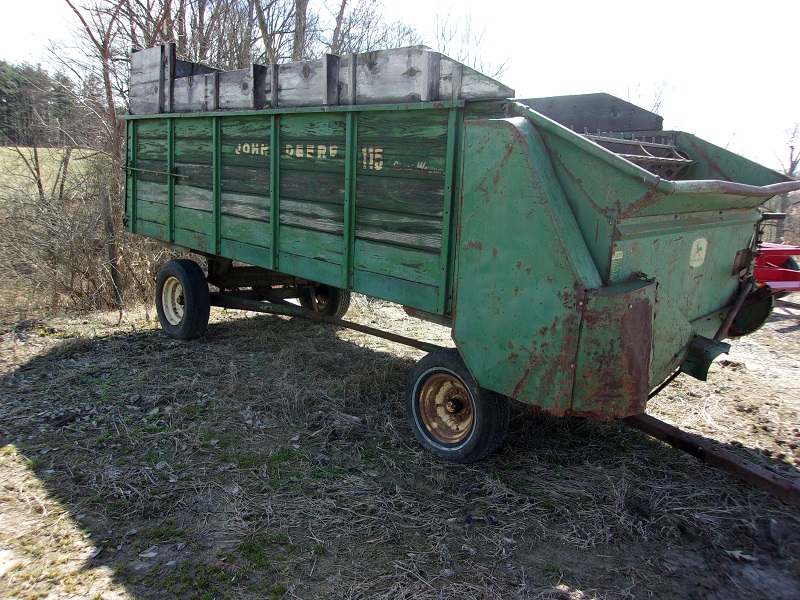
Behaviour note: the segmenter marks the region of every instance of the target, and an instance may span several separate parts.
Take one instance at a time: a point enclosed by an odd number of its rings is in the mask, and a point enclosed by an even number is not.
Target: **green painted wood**
[[[343,265],[343,270],[340,287],[351,288],[353,284],[356,218],[356,205],[357,173],[355,146],[358,142],[358,115],[354,113],[348,113],[346,123],[346,153],[347,161],[345,167],[345,172],[343,230],[343,247],[345,254]]]
[[[281,128],[281,139],[287,141],[292,140],[337,140],[341,145],[344,141],[346,130],[346,118],[343,114],[327,113],[319,113],[315,114],[289,114],[282,119]]]
[[[150,118],[134,121],[136,124],[137,137],[141,140],[148,139],[159,139],[164,140],[166,136],[168,118],[158,117],[154,118],[150,114]]]
[[[174,187],[174,204],[177,207],[190,208],[192,209],[213,212],[214,204],[214,192],[210,189],[177,184]]]
[[[255,219],[269,222],[271,217],[270,213],[269,198],[246,194],[237,194],[226,192],[221,193],[221,214]]]
[[[269,256],[269,249],[261,246],[257,246],[230,239],[222,238],[220,245],[220,254],[231,259],[266,268],[269,268],[268,260]]]
[[[157,139],[147,139],[139,138],[137,145],[139,158],[146,160],[160,160],[165,161],[167,154],[167,139],[165,135],[164,137]]]
[[[439,253],[441,249],[442,237],[442,222],[439,218],[366,209],[359,209],[356,214],[355,234],[357,238],[371,240],[394,245],[406,246],[423,250]]]
[[[165,179],[160,182],[154,182],[140,179],[136,175],[137,195],[137,201],[143,201],[162,205],[165,216],[168,214],[167,195],[167,184]]]
[[[138,233],[138,177],[136,172],[132,171],[128,171],[126,175],[126,189],[130,193],[129,214],[129,232]],[[126,124],[126,129],[129,133],[129,139],[128,148],[130,153],[129,160],[129,166],[133,168],[138,168],[139,163],[137,149],[139,123],[132,122]]]
[[[162,203],[148,202],[150,201],[140,199],[136,202],[137,212],[137,219],[148,221],[168,226],[168,219],[167,212],[165,209],[166,205]]]
[[[199,210],[189,209],[177,206],[175,208],[175,228],[205,234],[213,241],[214,227],[214,217],[213,213]],[[212,246],[211,251],[215,250]]]
[[[214,226],[214,239],[215,253],[219,254],[221,250],[221,231],[222,227],[221,222],[221,196],[222,190],[221,179],[222,171],[221,148],[221,117],[214,117],[212,124],[213,166],[213,204]]]
[[[419,250],[388,245],[367,240],[355,239],[354,268],[360,270],[419,283],[433,287],[439,285],[438,254]]]
[[[299,201],[287,198],[280,198],[280,225],[289,225],[317,231],[342,235],[344,230],[344,218],[342,205],[332,204],[321,202]]]
[[[208,253],[213,253],[213,237],[207,234],[183,229],[175,229],[174,234],[174,243],[180,246],[186,247],[196,251]]]
[[[220,218],[221,228],[221,238],[248,244],[257,247],[261,247],[264,252],[270,247],[270,226],[268,222],[249,218],[242,218],[223,214]],[[268,263],[268,259],[262,259],[260,263]]]
[[[135,174],[137,182],[145,181],[162,182],[166,182],[166,176],[167,168],[166,155],[163,156],[161,160],[143,159],[137,153],[137,164]]]
[[[362,174],[358,178],[358,191],[357,195],[359,208],[366,208],[396,212],[396,213],[422,215],[442,218],[443,208],[445,188],[443,180],[439,181],[406,179],[395,181],[388,181],[383,178]]]
[[[340,266],[340,272],[344,257],[342,236],[333,234],[282,225],[279,234],[279,246],[281,254],[286,253],[309,258],[317,261],[326,262]]]
[[[175,188],[175,177],[167,176],[167,197],[168,213],[169,241],[175,242]],[[167,173],[174,173],[175,158],[174,119],[167,120],[167,145],[166,149],[167,155]]]
[[[450,239],[452,226],[451,217],[455,203],[455,192],[456,186],[455,175],[456,169],[455,150],[460,141],[459,136],[461,128],[461,109],[450,109],[448,121],[448,138],[446,154],[446,171],[444,199],[441,228],[442,234],[439,264],[439,292],[437,308],[437,312],[441,314],[446,313],[450,278],[450,255],[451,248]]]
[[[442,110],[427,110],[425,111],[399,111],[392,113],[378,113],[371,111],[366,111],[359,115],[359,138],[361,142],[382,138],[390,138],[410,141],[412,146],[424,140],[439,139],[444,146],[447,136],[448,111]]]
[[[173,120],[175,128],[175,136],[181,143],[191,140],[206,142],[212,141],[214,121],[220,118],[216,115],[212,117],[206,116],[190,119],[183,119]]]
[[[290,274],[324,284],[338,287],[341,283],[342,266],[339,264],[296,255],[281,251],[279,258],[282,272]]]
[[[222,162],[221,183],[223,191],[228,192],[240,192],[250,194],[258,194],[268,200],[270,191],[270,171],[268,163],[255,166],[248,166],[232,165],[228,164],[228,157],[222,157]]]
[[[137,221],[137,233],[157,240],[165,241],[168,239],[169,231],[167,226],[157,223],[147,221],[140,218]]]
[[[270,238],[270,247],[271,251],[269,263],[269,268],[276,270],[279,268],[278,260],[279,256],[280,240],[279,236],[280,230],[280,219],[279,215],[280,207],[280,180],[279,176],[280,170],[280,156],[277,152],[273,152],[270,157],[270,200],[269,204]],[[280,117],[277,115],[272,115],[270,119],[270,142],[273,148],[278,147],[280,140]]]
[[[323,201],[329,203],[344,204],[344,192],[345,184],[344,171],[340,169],[339,173],[308,172],[293,170],[281,165],[280,174],[280,194],[282,198],[291,198],[296,200]]]
[[[360,270],[354,270],[353,288],[364,294],[378,298],[432,312],[436,311],[438,295],[438,288],[434,286],[428,286],[417,283]]]

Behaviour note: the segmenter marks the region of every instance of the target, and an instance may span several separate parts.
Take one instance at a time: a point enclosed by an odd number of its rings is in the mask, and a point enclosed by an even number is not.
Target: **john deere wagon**
[[[752,280],[752,261],[758,240],[759,205],[773,195],[800,188],[778,174],[688,134],[661,130],[661,117],[604,95],[514,101],[512,90],[438,53],[416,47],[224,72],[175,59],[174,46],[165,45],[132,54],[131,115],[127,117],[125,206],[128,230],[208,257],[207,274],[192,260],[171,260],[158,273],[156,302],[160,321],[167,335],[184,340],[203,333],[211,305],[307,316],[343,325],[351,291],[400,303],[414,316],[449,325],[457,349],[446,349],[357,326],[432,351],[411,370],[406,391],[408,417],[418,441],[441,457],[462,462],[476,461],[498,448],[507,430],[510,398],[554,414],[616,419],[644,413],[649,392],[678,370],[703,379],[713,358],[730,348],[723,340],[730,332],[747,333],[766,317]]]

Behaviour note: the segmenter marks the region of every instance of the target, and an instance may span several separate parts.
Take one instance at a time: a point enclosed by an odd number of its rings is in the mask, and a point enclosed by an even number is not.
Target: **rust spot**
[[[497,257],[498,251],[496,247],[492,247],[492,255]]]
[[[477,249],[478,251],[482,251],[482,244],[480,241],[476,241],[470,240],[464,248],[466,250],[470,249],[471,248]]]
[[[520,260],[519,259],[516,263],[516,268],[519,269],[520,269],[522,264]]]

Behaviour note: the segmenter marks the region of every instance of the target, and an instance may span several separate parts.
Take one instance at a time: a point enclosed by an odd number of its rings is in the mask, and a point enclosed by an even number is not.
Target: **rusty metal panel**
[[[566,414],[570,409],[584,290],[597,288],[602,284],[553,171],[545,148],[531,123],[523,119],[466,122],[465,133],[462,195],[458,226],[459,232],[456,254],[457,282],[453,336],[465,361],[480,385],[524,402],[533,403],[555,414]]]
[[[572,414],[589,414],[596,418],[609,419],[638,414],[644,411],[650,389],[653,352],[653,319],[656,285],[654,281],[634,281],[587,292],[580,332],[580,339],[576,365],[576,382],[572,406]]]

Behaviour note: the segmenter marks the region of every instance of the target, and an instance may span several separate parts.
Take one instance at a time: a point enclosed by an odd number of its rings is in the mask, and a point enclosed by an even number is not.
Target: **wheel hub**
[[[460,380],[451,373],[434,373],[425,380],[420,391],[420,411],[423,423],[430,434],[440,442],[446,444],[456,444],[467,438],[471,432],[474,419],[474,407],[472,399],[468,391]]]
[[[169,277],[164,283],[162,293],[162,304],[164,312],[164,316],[171,325],[178,326],[184,318],[185,310],[185,301],[183,288],[179,280],[175,277]]]

